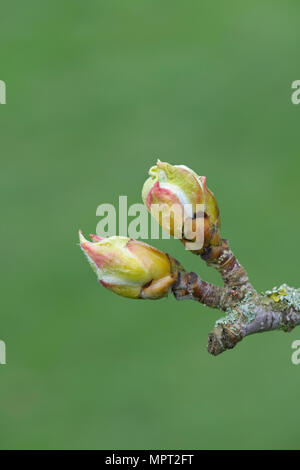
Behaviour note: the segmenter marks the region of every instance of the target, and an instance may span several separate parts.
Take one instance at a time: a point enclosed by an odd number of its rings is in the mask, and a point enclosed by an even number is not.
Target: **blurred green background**
[[[291,83],[300,78],[299,31],[300,2],[250,0],[242,2],[114,0],[60,1],[29,1],[16,3],[2,2],[0,26],[0,78],[7,83],[7,104],[0,107],[1,141],[2,242],[1,247],[1,319],[0,338],[7,344],[7,365],[0,366],[0,448],[198,449],[231,448],[299,448],[299,407],[300,367],[291,363],[291,341],[300,338],[300,328],[289,334],[275,332],[248,338],[234,350],[213,358],[206,352],[207,336],[220,314],[192,302],[176,302],[173,297],[156,302],[120,298],[100,286],[78,247],[77,230],[96,232],[96,207],[103,202],[117,204],[119,195],[128,195],[129,203],[141,202],[140,192],[148,170],[157,159],[186,165],[208,178],[208,184],[218,198],[221,211],[223,232],[259,291],[284,282],[299,287],[299,153],[300,106],[291,104]],[[182,248],[178,241],[157,240],[151,243],[180,259],[187,269],[196,270],[204,279],[220,283],[216,274]]]

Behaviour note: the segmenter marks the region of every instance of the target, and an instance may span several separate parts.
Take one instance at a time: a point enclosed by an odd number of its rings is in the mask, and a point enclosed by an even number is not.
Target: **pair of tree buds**
[[[142,193],[143,200],[147,208],[161,225],[163,229],[183,242],[186,247],[196,254],[201,253],[210,246],[217,246],[221,240],[219,230],[220,226],[218,206],[212,193],[206,186],[206,177],[199,176],[186,166],[171,164],[158,161],[156,166],[152,167],[149,172],[150,177],[145,182]],[[91,241],[86,240],[79,231],[81,247],[102,285],[120,295],[132,298],[141,298],[156,299],[167,296],[178,276],[178,272],[181,268],[178,262],[166,254],[145,243],[124,237],[118,237],[102,238],[91,234]]]

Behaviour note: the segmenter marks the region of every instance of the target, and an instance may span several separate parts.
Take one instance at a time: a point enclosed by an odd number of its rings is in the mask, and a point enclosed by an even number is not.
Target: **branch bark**
[[[286,285],[276,288],[263,294],[258,294],[250,282],[246,271],[231,251],[226,240],[222,240],[222,244],[215,247],[209,247],[205,252],[201,253],[201,258],[210,266],[216,269],[220,274],[224,282],[224,288],[203,281],[198,275],[192,272],[188,273],[183,270],[179,272],[177,280],[173,286],[173,293],[177,300],[184,300],[188,299],[195,300],[207,306],[218,309],[227,313],[224,317],[218,320],[208,339],[208,352],[213,355],[218,355],[226,350],[234,348],[238,342],[247,336],[257,333],[275,330],[291,331],[295,326],[300,325],[300,289],[294,289]]]
[[[234,348],[238,342],[247,336],[257,333],[265,332],[275,330],[291,331],[295,326],[300,325],[300,310],[296,310],[295,306],[283,295],[281,300],[277,303],[268,296],[256,295],[251,296],[236,306],[227,316],[218,321],[213,331],[209,334],[208,345],[208,352],[213,355],[218,355],[226,350]],[[297,292],[295,289],[288,288],[292,291]]]

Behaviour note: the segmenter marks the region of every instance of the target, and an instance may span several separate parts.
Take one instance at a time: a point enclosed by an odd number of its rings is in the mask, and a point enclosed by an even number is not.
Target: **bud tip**
[[[89,234],[89,238],[90,237],[92,241],[97,242],[103,240],[104,238],[97,235],[91,234]]]
[[[78,231],[79,235],[79,238],[80,244],[86,243],[87,241],[83,235],[81,230]]]

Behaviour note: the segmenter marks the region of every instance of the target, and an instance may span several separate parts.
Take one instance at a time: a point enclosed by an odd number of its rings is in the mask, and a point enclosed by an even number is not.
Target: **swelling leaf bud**
[[[131,298],[135,298],[158,299],[167,296],[178,275],[178,263],[166,254],[145,243],[125,237],[115,236],[108,238],[103,238],[91,235],[92,242],[86,240],[79,230],[80,247],[86,256],[100,283],[107,288],[119,295]]]
[[[142,197],[145,205],[164,230],[176,238],[181,238],[186,247],[189,242],[197,241],[196,248],[187,248],[201,253],[202,248],[211,245],[216,245],[220,244],[220,238],[219,229],[220,225],[218,205],[213,194],[206,186],[206,177],[199,176],[191,169],[183,165],[174,165],[158,160],[157,165],[152,167],[149,172],[150,178],[147,179],[142,190]]]

